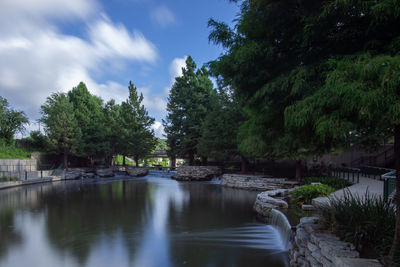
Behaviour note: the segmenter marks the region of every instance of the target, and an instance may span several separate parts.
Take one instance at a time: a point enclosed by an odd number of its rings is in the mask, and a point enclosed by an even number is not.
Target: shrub
[[[299,205],[306,204],[310,204],[313,198],[324,196],[328,196],[331,193],[335,191],[334,188],[331,187],[327,185],[321,184],[317,184],[315,185],[304,185],[297,188],[293,191],[291,197],[292,201],[299,204]]]
[[[318,183],[324,184],[329,186],[337,190],[347,187],[350,184],[344,179],[332,177],[308,177],[303,180],[305,184]]]
[[[396,216],[394,207],[389,201],[384,201],[382,197],[371,196],[367,191],[364,197],[354,196],[349,192],[346,191],[343,198],[332,198],[330,205],[321,206],[321,210],[323,222],[339,235],[343,240],[353,243],[360,252],[373,250],[376,254],[383,256],[388,254],[393,240]]]
[[[20,180],[16,177],[0,177],[0,182],[5,182],[14,181],[18,181]]]

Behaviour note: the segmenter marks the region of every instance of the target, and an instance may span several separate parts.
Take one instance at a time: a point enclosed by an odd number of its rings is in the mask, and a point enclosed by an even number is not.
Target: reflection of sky
[[[139,249],[135,255],[134,266],[145,266],[149,267],[158,266],[171,266],[172,264],[169,251],[169,244],[167,224],[169,211],[171,203],[177,210],[181,210],[185,201],[188,197],[177,182],[169,180],[168,183],[164,183],[158,184],[154,191],[154,184],[151,184],[149,188],[149,199],[153,199],[152,203],[153,207],[150,220],[145,230],[142,242],[139,245]]]

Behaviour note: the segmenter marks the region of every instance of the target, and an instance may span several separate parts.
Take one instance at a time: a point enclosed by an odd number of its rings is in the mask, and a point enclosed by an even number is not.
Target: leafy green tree
[[[24,132],[25,128],[25,124],[29,123],[29,122],[24,112],[15,110],[10,107],[7,100],[0,96],[0,143],[3,143],[7,145],[10,145],[13,139],[14,135],[18,132]]]
[[[162,150],[166,151],[168,148],[166,139],[158,138],[156,138],[156,145],[155,150]]]
[[[104,123],[103,103],[101,98],[91,95],[85,84],[82,81],[79,85],[68,92],[68,96],[74,107],[74,110],[77,121],[82,134],[81,144],[78,151],[81,156],[86,156],[92,160],[96,157],[103,157],[107,155],[108,144],[106,137],[107,132]]]
[[[169,155],[173,162],[177,155],[188,158],[190,166],[194,164],[194,159],[197,154],[197,145],[201,136],[201,128],[205,117],[210,107],[210,99],[214,93],[212,83],[208,76],[208,72],[204,67],[196,70],[196,64],[190,56],[186,59],[186,66],[183,70],[183,76],[177,77],[169,95],[167,107],[168,114],[166,118],[163,122],[167,136],[167,141],[169,148]]]
[[[122,154],[125,156],[133,156],[137,167],[138,165],[139,159],[145,158],[153,150],[156,141],[154,136],[154,132],[151,128],[151,126],[154,122],[154,118],[150,117],[146,109],[142,103],[143,99],[143,94],[138,95],[137,89],[130,80],[129,85],[129,98],[121,104],[120,119],[120,123],[122,132],[121,137],[122,135]]]
[[[74,108],[67,95],[63,93],[53,93],[41,107],[42,118],[39,120],[45,124],[44,129],[48,137],[49,143],[52,148],[64,155],[64,165],[67,170],[68,168],[68,154],[76,152],[80,144],[81,132],[74,112]]]

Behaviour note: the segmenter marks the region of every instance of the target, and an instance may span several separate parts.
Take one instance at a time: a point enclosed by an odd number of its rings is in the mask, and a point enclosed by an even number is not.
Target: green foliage
[[[154,135],[154,131],[150,128],[154,122],[154,118],[150,117],[147,111],[142,103],[143,99],[143,94],[138,95],[137,88],[130,82],[128,87],[129,91],[129,98],[121,104],[120,117],[119,123],[121,130],[121,140],[120,145],[121,153],[128,156],[133,156],[136,162],[141,158],[146,157],[154,149],[156,142]]]
[[[23,138],[16,141],[17,145],[30,150],[43,151],[47,148],[48,144],[47,136],[43,135],[41,132],[37,131],[31,131],[29,137]]]
[[[329,196],[329,194],[335,191],[335,189],[327,185],[321,184],[318,184],[314,185],[304,185],[297,188],[292,192],[291,199],[294,202],[300,205],[305,204],[311,204],[312,199],[319,197],[324,197]]]
[[[207,114],[202,125],[201,134],[197,147],[198,153],[200,156],[207,157],[212,157],[218,160],[223,160],[228,157],[239,154],[237,136],[239,127],[244,119],[242,110],[241,110],[236,98],[220,90],[217,96],[212,99],[209,112]]]
[[[18,132],[22,133],[25,129],[24,125],[29,122],[24,112],[15,110],[10,107],[7,100],[0,96],[0,145],[11,145],[14,135]]]
[[[9,145],[11,146],[0,146],[0,158],[11,159],[29,159],[29,153],[33,151],[31,151],[24,149],[15,147],[14,145]]]
[[[82,81],[78,86],[73,88],[68,93],[69,101],[73,104],[75,117],[82,135],[81,136],[80,142],[77,152],[80,156],[86,156],[93,159],[96,156],[105,156],[107,153],[108,144],[106,138],[107,133],[104,116],[102,99],[91,94],[88,90],[85,84]]]
[[[75,116],[74,108],[73,104],[69,101],[69,97],[63,93],[53,93],[41,107],[42,116],[41,121],[45,125],[44,129],[48,137],[50,147],[59,152],[64,154],[64,164],[67,164],[67,158],[69,153],[75,153],[78,149],[81,143],[81,131],[78,125],[78,122]]]
[[[316,183],[320,183],[326,185],[327,185],[333,188],[337,191],[338,190],[346,187],[350,185],[349,184],[345,179],[342,179],[334,177],[306,177],[308,178],[304,178],[303,181],[306,184]]]
[[[15,181],[19,181],[19,178],[15,177],[0,177],[0,182],[8,182]]]
[[[116,165],[123,165],[123,156],[118,154],[119,155],[114,156],[114,161]],[[125,158],[125,165],[130,166],[135,166],[135,162],[128,160],[130,159]]]
[[[156,138],[156,143],[155,150],[162,150],[166,151],[168,148],[167,144],[167,140],[166,139]]]
[[[372,249],[381,256],[388,254],[393,241],[396,216],[394,206],[389,202],[385,202],[382,198],[371,195],[367,192],[365,196],[351,195],[351,192],[345,192],[344,198],[333,198],[330,205],[322,207],[321,212],[324,223],[336,232],[346,241],[353,243],[359,250],[368,249]]]
[[[199,140],[204,119],[210,107],[210,99],[214,96],[213,85],[208,76],[208,72],[204,67],[196,70],[196,64],[190,56],[186,59],[186,66],[183,70],[183,76],[175,78],[175,82],[170,92],[168,99],[167,110],[168,114],[165,121],[163,119],[163,123],[167,137],[167,143],[169,148],[168,152],[170,156],[174,158],[178,155],[185,157],[189,159],[190,164],[194,164],[194,157],[197,153],[197,147]]]

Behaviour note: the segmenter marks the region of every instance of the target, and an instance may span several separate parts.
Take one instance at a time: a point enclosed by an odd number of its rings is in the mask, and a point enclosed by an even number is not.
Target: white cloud
[[[164,6],[159,6],[154,9],[151,12],[150,16],[153,21],[162,27],[166,27],[176,22],[176,19],[174,15],[170,9],[168,7]]]
[[[102,97],[106,101],[112,97],[118,102],[126,99],[128,92],[127,85],[122,85],[114,81],[100,83],[95,80],[94,75],[99,76],[107,71],[110,66],[124,65],[120,62],[135,61],[153,63],[157,57],[157,52],[153,44],[149,41],[138,31],[130,32],[122,24],[115,24],[104,15],[84,21],[83,25],[87,30],[87,39],[61,33],[50,20],[57,17],[65,19],[82,18],[88,16],[92,11],[98,9],[96,2],[89,0],[35,0],[0,0],[0,95],[8,99],[14,107],[24,110],[31,119],[38,119],[40,105],[44,103],[47,96],[56,91],[67,91],[78,85],[80,81],[84,81],[91,92]],[[151,105],[164,105],[157,100]],[[9,21],[3,24],[6,20],[3,16],[9,17]]]
[[[169,95],[169,92],[171,88],[175,81],[175,78],[183,75],[182,71],[183,70],[181,69],[186,67],[186,62],[187,56],[185,56],[181,58],[174,58],[170,64],[169,68],[170,78],[171,76],[171,81],[170,85],[164,88],[164,91],[165,95]]]
[[[151,127],[154,131],[155,132],[155,136],[159,138],[163,138],[164,140],[165,136],[164,137],[165,133],[164,128],[161,122],[157,121],[155,121],[153,125]]]

